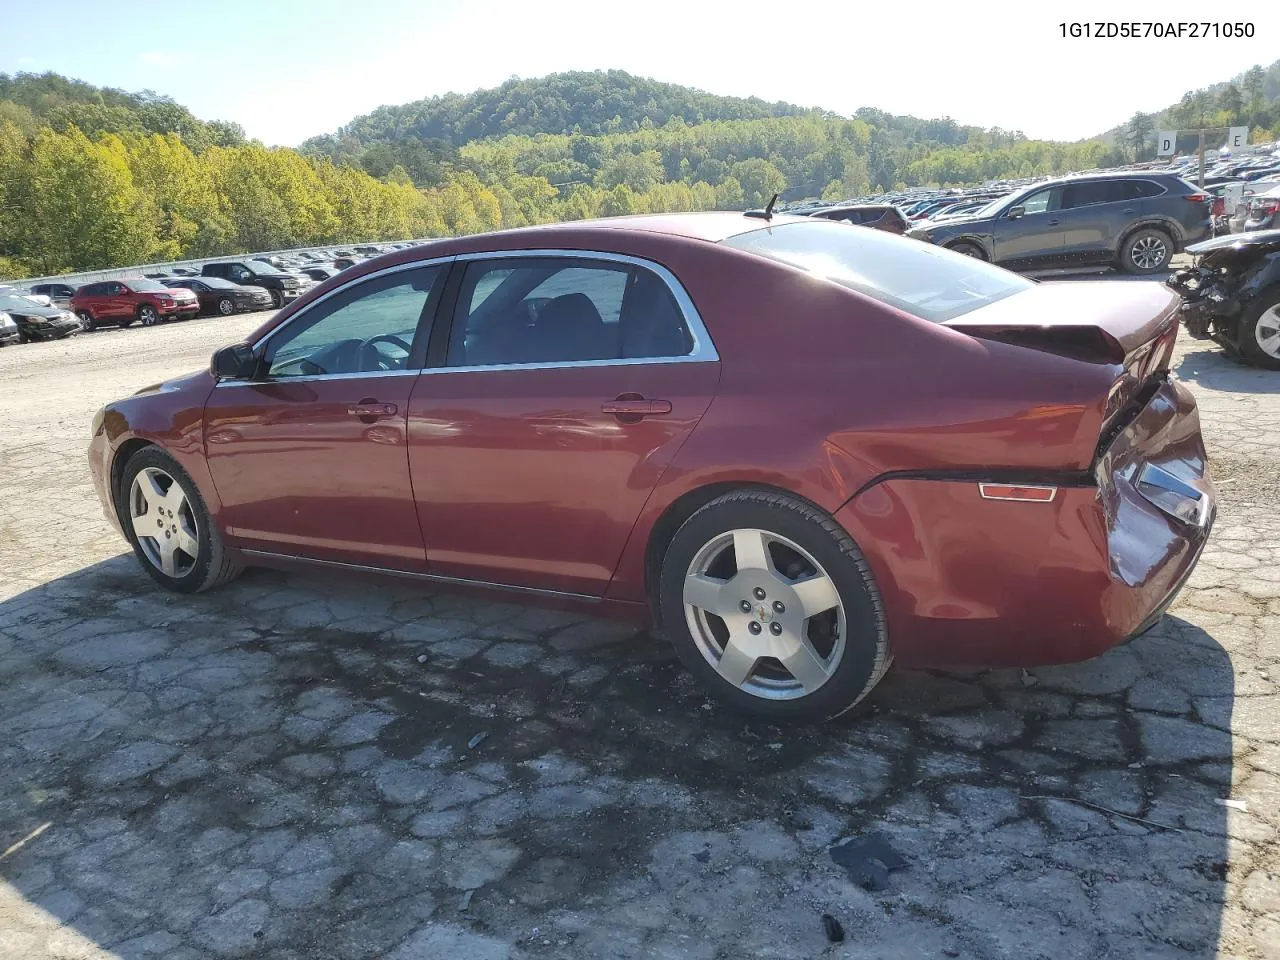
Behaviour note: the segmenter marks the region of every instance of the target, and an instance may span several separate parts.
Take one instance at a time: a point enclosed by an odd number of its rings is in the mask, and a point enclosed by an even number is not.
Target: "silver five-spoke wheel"
[[[199,553],[199,537],[197,524],[186,494],[173,476],[158,467],[148,466],[138,472],[132,483],[129,496],[129,514],[132,527],[142,552],[151,563],[168,577],[179,578],[189,573],[196,564]]]
[[[846,624],[844,607],[833,580],[813,556],[788,538],[761,529],[735,529],[715,537],[696,553],[685,577],[683,596],[686,621],[697,648],[723,680],[747,693],[764,699],[783,700],[807,696],[828,682],[839,666],[845,651]]]

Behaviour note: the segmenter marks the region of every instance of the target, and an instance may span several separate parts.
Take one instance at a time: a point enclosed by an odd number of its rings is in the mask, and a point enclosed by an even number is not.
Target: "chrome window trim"
[[[554,259],[577,259],[619,264],[650,270],[662,280],[675,300],[694,342],[693,350],[689,354],[677,356],[500,364],[429,367],[420,372],[431,375],[444,373],[616,366],[719,361],[718,353],[697,308],[681,283],[670,270],[660,263],[641,257],[604,251],[540,248],[541,249],[488,251],[458,255],[455,260],[464,265],[474,261],[539,258]]]
[[[292,315],[283,323],[269,331],[251,345],[255,353],[271,339],[285,330],[299,318],[307,315],[319,305],[335,295],[346,291],[358,284],[383,276],[410,270],[451,264],[457,257],[451,256],[411,261],[391,266],[351,279],[327,292]],[[393,375],[397,376],[416,375],[423,371],[419,368],[408,370],[328,374],[255,380],[233,379],[223,379],[216,382],[214,387],[283,383],[313,382],[340,379],[366,378]]]
[[[539,258],[601,261],[648,269],[663,281],[674,298],[694,341],[694,348],[690,353],[682,356],[456,366],[441,366],[399,371],[365,372],[317,375],[261,380],[224,379],[215,382],[215,388],[275,383],[294,383],[374,377],[551,369],[718,362],[720,358],[701,316],[685,288],[670,270],[660,263],[642,257],[605,251],[541,248],[482,251],[401,263],[355,278],[327,292],[261,337],[251,346],[256,351],[294,322],[331,297],[361,283],[389,274],[413,269],[486,260]],[[452,325],[454,317],[445,320]]]

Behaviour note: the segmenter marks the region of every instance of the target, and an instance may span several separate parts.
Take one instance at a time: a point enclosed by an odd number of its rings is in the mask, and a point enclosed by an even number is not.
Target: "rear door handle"
[[[357,417],[368,422],[381,418],[395,416],[398,409],[395,404],[380,402],[367,398],[355,404],[350,405],[347,411],[349,415]]]
[[[1122,214],[1132,214],[1136,212],[1134,208],[1127,208],[1121,210]]]
[[[603,403],[600,410],[604,413],[622,417],[640,418],[647,416],[667,414],[671,412],[672,406],[669,401],[654,399],[643,399],[619,398],[614,400]]]
[[[1060,220],[1055,219],[1048,221],[1048,225],[1055,226],[1060,224]]]

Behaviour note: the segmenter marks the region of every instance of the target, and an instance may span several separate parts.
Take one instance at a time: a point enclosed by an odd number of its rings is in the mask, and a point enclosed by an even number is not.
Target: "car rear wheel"
[[[138,319],[143,326],[153,326],[159,323],[159,315],[153,307],[146,305],[142,305],[138,310]]]
[[[772,721],[819,720],[842,714],[863,699],[883,676],[890,663],[882,606],[866,562],[849,536],[831,517],[812,506],[780,493],[748,490],[726,494],[701,508],[680,527],[667,549],[658,579],[661,621],[683,662],[710,693],[737,709]]]
[[[226,316],[232,315],[235,311],[235,302],[230,298],[223,297],[219,300],[217,305],[218,311],[221,315]]]
[[[77,311],[77,317],[81,324],[83,331],[87,332],[95,330],[96,325],[95,321],[91,313],[87,310]]]
[[[1173,242],[1167,234],[1157,229],[1144,229],[1136,232],[1125,241],[1121,257],[1121,265],[1128,273],[1141,275],[1154,273],[1167,268],[1173,254]]]
[[[1253,303],[1245,312],[1240,322],[1239,346],[1242,357],[1248,362],[1273,370],[1280,370],[1280,287],[1272,287],[1254,299]]]
[[[191,593],[204,591],[235,578],[241,569],[230,560],[199,492],[189,475],[170,455],[155,447],[146,447],[133,455],[126,464],[121,481],[119,515],[127,536],[142,567],[161,585],[176,592]]]

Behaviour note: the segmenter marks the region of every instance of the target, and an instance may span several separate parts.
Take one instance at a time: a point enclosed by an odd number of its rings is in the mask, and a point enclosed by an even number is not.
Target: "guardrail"
[[[228,254],[188,260],[170,261],[98,270],[10,280],[0,280],[0,286],[8,285],[25,290],[42,283],[62,283],[75,286],[93,282],[122,279],[140,276],[147,273],[167,273],[177,266],[197,270],[207,263],[243,260],[345,249],[373,244],[381,245],[393,242],[420,244],[436,238],[422,238],[404,241],[359,241],[352,243],[334,244],[240,254]]]

